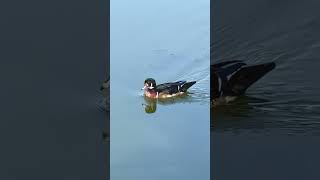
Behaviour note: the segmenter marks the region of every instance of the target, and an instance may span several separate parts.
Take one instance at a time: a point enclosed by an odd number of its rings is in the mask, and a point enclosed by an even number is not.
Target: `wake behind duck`
[[[255,65],[248,65],[242,61],[237,60],[233,61],[230,61],[214,64],[210,66],[211,78],[211,101],[214,107],[216,105],[226,104],[235,100],[239,96],[243,95],[248,88],[253,84],[260,79],[265,75],[276,67],[276,65],[274,62]]]

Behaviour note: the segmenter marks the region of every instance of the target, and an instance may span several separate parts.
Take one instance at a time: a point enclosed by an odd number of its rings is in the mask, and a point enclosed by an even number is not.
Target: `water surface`
[[[209,173],[209,62],[209,0],[185,2],[181,0],[175,1],[168,0],[153,2],[142,0],[136,1],[123,0],[111,2],[111,130],[111,179],[138,179],[209,179]],[[145,79],[150,77],[154,78],[158,84],[178,80],[197,80],[196,84],[190,88],[188,96],[162,101],[149,101],[143,97],[142,87]]]
[[[245,96],[229,106],[211,110],[212,116],[212,160],[213,178],[218,179],[315,179],[320,176],[314,167],[319,166],[319,157],[317,153],[320,129],[319,117],[320,113],[320,86],[317,79],[319,75],[318,69],[320,65],[319,58],[320,37],[319,33],[320,27],[320,16],[318,12],[319,2],[311,0],[307,2],[293,1],[269,1],[263,0],[257,1],[247,0],[239,2],[234,0],[213,2],[211,32],[211,63],[235,59],[240,59],[249,64],[263,63],[272,61],[276,62],[278,67],[250,88]]]

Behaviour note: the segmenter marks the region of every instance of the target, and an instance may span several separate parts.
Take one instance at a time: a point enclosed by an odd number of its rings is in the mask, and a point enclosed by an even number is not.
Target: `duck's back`
[[[197,83],[194,81],[190,82],[184,81],[178,81],[176,82],[166,83],[156,86],[156,90],[160,93],[169,94],[173,94],[181,92],[186,92],[188,88],[190,88],[193,84]]]
[[[241,95],[242,94],[253,84],[269,72],[275,68],[275,63],[271,62],[273,63],[268,63],[256,65],[245,67],[242,68],[233,75],[230,80],[229,83],[232,88],[232,92],[237,95]]]

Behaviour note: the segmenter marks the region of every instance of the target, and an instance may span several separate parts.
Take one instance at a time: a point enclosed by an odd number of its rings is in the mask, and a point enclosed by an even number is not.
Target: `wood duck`
[[[248,65],[242,61],[237,60],[233,61],[230,61],[214,64],[210,66],[211,78],[211,102],[215,105],[227,103],[234,100],[238,96],[243,95],[248,88],[257,81],[265,75],[276,67],[276,64],[273,62],[255,65]]]
[[[186,94],[188,89],[197,82],[195,81],[188,82],[186,81],[182,81],[172,82],[156,85],[156,81],[155,80],[151,78],[147,78],[144,82],[144,86],[142,89],[144,90],[144,94],[146,97],[153,98],[168,98],[182,95]]]

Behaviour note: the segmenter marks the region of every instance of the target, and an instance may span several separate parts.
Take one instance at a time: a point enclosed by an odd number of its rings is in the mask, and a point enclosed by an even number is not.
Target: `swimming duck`
[[[276,64],[273,62],[255,65],[248,65],[242,61],[234,60],[235,61],[230,61],[214,64],[210,66],[211,78],[211,102],[215,105],[224,104],[229,102],[235,100],[237,96],[243,95],[248,88],[257,81],[265,75],[276,67]]]
[[[181,95],[186,94],[187,90],[194,84],[197,82],[195,81],[188,82],[186,81],[182,81],[172,82],[156,85],[156,81],[152,78],[147,78],[144,82],[144,86],[142,89],[144,90],[144,94],[146,97],[153,98],[168,98]]]

